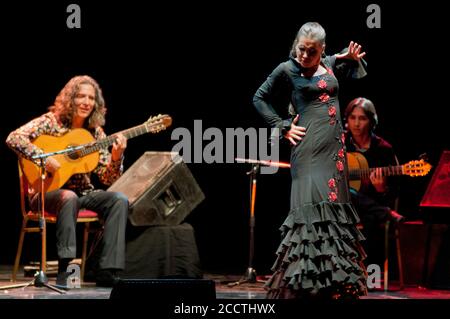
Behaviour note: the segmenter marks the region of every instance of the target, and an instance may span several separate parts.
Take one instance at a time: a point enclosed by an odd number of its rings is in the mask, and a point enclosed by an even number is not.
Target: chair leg
[[[387,292],[388,290],[389,270],[389,237],[390,221],[386,221],[385,224],[385,234],[384,238],[385,242],[385,251],[384,270],[384,291]]]
[[[18,246],[15,259],[14,268],[13,266],[12,281],[15,282],[16,282],[16,278],[19,267],[20,261],[24,240],[25,233],[25,229],[27,222],[26,220],[23,220],[22,226],[20,234]]]
[[[398,267],[399,275],[399,279],[400,289],[403,290],[404,288],[403,268],[402,258],[400,242],[399,230],[397,226],[395,229],[395,231],[396,249],[397,255]]]
[[[426,235],[425,250],[424,255],[425,253],[422,269],[422,281],[421,285],[425,288],[428,284],[428,270],[430,253],[431,249],[432,229],[433,224],[426,224]]]
[[[85,268],[86,263],[87,251],[88,238],[90,230],[90,223],[85,223],[85,225],[83,235],[82,251],[81,268],[81,276],[80,281],[82,281],[84,280]]]
[[[99,229],[94,231],[89,231],[94,233],[94,237],[91,244],[88,256],[88,258],[92,255],[97,247],[100,243],[102,239],[103,235],[103,227]]]
[[[394,228],[394,232],[396,247],[396,253],[398,265],[399,286],[400,290],[404,290],[404,286],[403,267],[400,240],[399,231],[398,227],[394,224],[395,230]],[[385,250],[384,273],[384,291],[387,292],[389,283],[389,240],[390,224],[390,220],[385,223]]]

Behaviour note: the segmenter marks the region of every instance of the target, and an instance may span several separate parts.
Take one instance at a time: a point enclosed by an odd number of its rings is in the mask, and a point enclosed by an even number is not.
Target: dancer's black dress
[[[302,76],[302,66],[293,58],[279,65],[257,91],[254,97],[254,103],[258,111],[271,126],[286,130],[290,127],[277,113],[274,108],[281,95],[287,96],[295,111],[300,117],[297,125],[306,127],[306,134],[298,144],[292,147],[291,158],[291,174],[292,178],[291,197],[291,209],[281,228],[283,239],[277,251],[277,258],[272,269],[274,273],[266,284],[269,298],[297,298],[306,296],[325,295],[350,287],[357,294],[362,295],[366,294],[366,272],[362,264],[365,254],[358,241],[365,239],[356,227],[359,219],[350,201],[350,196],[348,191],[346,153],[338,99],[338,81],[334,74],[340,72],[356,78],[365,76],[363,64],[350,60],[337,60],[335,56],[326,56],[321,63],[328,70],[325,74],[308,78]]]

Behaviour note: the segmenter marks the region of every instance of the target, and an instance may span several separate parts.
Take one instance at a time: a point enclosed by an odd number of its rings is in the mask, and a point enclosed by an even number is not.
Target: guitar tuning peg
[[[427,153],[422,153],[424,154],[419,155],[419,159],[424,161],[428,161],[429,160],[428,155]]]

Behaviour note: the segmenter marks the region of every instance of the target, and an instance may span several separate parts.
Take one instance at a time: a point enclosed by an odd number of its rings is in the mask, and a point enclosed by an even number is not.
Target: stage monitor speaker
[[[131,224],[135,226],[176,225],[180,224],[191,211],[204,199],[204,195],[187,166],[182,160],[178,153],[170,152],[146,152],[107,190],[122,192],[128,197],[130,205],[129,218]]]
[[[189,223],[183,223],[179,225],[169,226],[135,227],[133,226],[127,227],[126,235],[127,239],[126,246],[126,263],[124,271],[119,276],[124,279],[158,279],[172,277],[182,278],[199,279],[203,277],[200,259],[196,243],[194,229]]]
[[[189,301],[204,302],[214,301],[216,298],[215,283],[213,280],[201,279],[120,279],[114,286],[110,295],[110,299],[124,299],[135,300],[144,299],[150,302],[160,301],[171,302]]]

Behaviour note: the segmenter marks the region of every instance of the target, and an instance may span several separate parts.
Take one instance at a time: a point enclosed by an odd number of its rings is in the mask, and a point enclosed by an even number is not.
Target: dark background
[[[151,115],[162,113],[170,114],[174,120],[172,128],[156,135],[145,135],[129,141],[125,163],[126,169],[146,151],[169,151],[176,142],[170,139],[171,129],[178,127],[193,128],[194,119],[201,119],[204,128],[266,127],[252,105],[253,93],[279,63],[286,60],[296,32],[305,21],[319,21],[327,31],[327,54],[333,54],[347,46],[351,39],[360,43],[367,52],[368,76],[358,82],[348,81],[341,83],[341,110],[353,97],[364,96],[375,102],[380,120],[377,132],[392,143],[402,164],[427,153],[431,164],[436,166],[442,151],[450,148],[448,129],[448,60],[444,42],[446,38],[446,12],[440,4],[427,1],[426,7],[405,2],[393,5],[375,0],[381,7],[381,29],[370,29],[366,26],[368,1],[324,1],[309,5],[300,0],[290,4],[277,1],[277,5],[265,5],[260,2],[241,4],[222,1],[200,4],[189,2],[145,5],[138,1],[128,1],[115,4],[104,1],[74,1],[81,6],[82,29],[67,29],[66,24],[68,2],[43,5],[23,3],[1,7],[0,32],[2,42],[1,127],[0,137],[4,142],[9,132],[44,112],[67,81],[75,75],[88,74],[95,78],[102,88],[108,109],[106,130],[108,134],[143,123]],[[250,167],[243,164],[204,164],[187,164],[207,197],[186,219],[195,229],[201,260],[205,271],[239,273],[246,269],[248,258],[249,181],[246,172]],[[290,176],[288,170],[280,170],[276,175],[259,175],[256,209],[255,267],[259,274],[268,273],[279,241],[278,229],[289,211]],[[0,264],[13,264],[21,222],[16,155],[0,142],[0,157],[2,172],[2,193],[0,245]],[[401,178],[400,212],[411,219],[420,217],[418,207],[432,174],[423,178]],[[39,259],[39,247],[25,243],[25,259]],[[289,147],[282,147],[280,160],[289,161]],[[54,241],[49,240],[49,258],[54,258]]]

